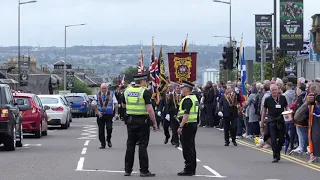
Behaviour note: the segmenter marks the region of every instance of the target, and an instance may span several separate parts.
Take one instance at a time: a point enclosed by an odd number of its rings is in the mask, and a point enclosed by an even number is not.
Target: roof
[[[61,60],[59,61],[54,64],[54,66],[57,65],[64,65],[64,60]],[[66,65],[72,65],[68,62],[66,62]]]
[[[0,79],[0,83],[9,84],[18,84],[18,82],[16,80],[12,79]]]
[[[21,90],[25,92],[31,92],[35,94],[49,94],[49,85],[51,77],[51,75],[49,74],[29,74],[28,85],[26,86],[20,86],[16,89],[19,90]],[[8,78],[11,78],[17,80],[19,78],[17,74],[8,74]]]
[[[55,97],[53,98],[63,97],[63,96],[58,94],[52,95],[48,95],[50,94],[46,95],[38,95],[39,99],[41,97]]]
[[[31,97],[35,96],[35,94],[29,93],[13,93],[13,96],[16,97]]]

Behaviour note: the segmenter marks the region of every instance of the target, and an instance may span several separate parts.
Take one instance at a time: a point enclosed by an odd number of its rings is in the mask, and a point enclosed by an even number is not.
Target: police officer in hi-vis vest
[[[155,115],[154,110],[151,103],[151,93],[146,89],[148,74],[140,74],[134,76],[135,86],[129,87],[125,90],[124,95],[124,101],[122,105],[126,109],[127,117],[127,129],[128,133],[127,146],[125,158],[125,176],[130,176],[133,168],[134,160],[135,148],[138,143],[139,147],[139,152],[140,174],[141,177],[152,177],[156,175],[149,171],[149,162],[147,150],[148,145],[149,141],[150,131],[150,118],[153,122],[153,130],[157,132],[157,124]]]
[[[92,105],[96,112],[97,116],[97,122],[99,130],[99,139],[101,143],[101,145],[100,149],[105,149],[106,144],[105,135],[105,127],[107,131],[107,139],[108,145],[110,148],[112,147],[111,138],[113,127],[113,117],[116,118],[118,117],[118,102],[113,92],[108,89],[108,85],[106,83],[102,83],[100,87],[100,92],[96,94],[96,100],[92,102]]]
[[[178,132],[181,136],[181,141],[183,152],[183,156],[185,160],[185,167],[183,171],[178,173],[178,176],[191,176],[195,175],[196,171],[196,156],[195,141],[195,137],[197,130],[197,123],[199,104],[198,100],[196,95],[192,94],[192,90],[194,86],[193,84],[186,81],[182,81],[182,85],[180,87],[184,96],[184,97],[180,102],[178,114],[178,119],[181,121],[179,127]]]

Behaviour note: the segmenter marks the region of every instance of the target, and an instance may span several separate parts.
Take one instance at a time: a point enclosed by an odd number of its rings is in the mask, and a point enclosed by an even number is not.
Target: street
[[[138,147],[136,149],[135,167],[131,177],[123,177],[124,159],[127,135],[125,125],[120,121],[114,122],[113,136],[112,138],[113,148],[99,149],[100,143],[97,137],[97,128],[95,118],[74,118],[70,128],[68,130],[56,129],[52,129],[48,132],[48,136],[40,139],[24,137],[24,147],[20,148],[12,152],[7,152],[0,148],[0,180],[41,180],[45,179],[54,180],[63,180],[67,179],[74,180],[103,180],[144,179],[139,176]],[[275,164],[271,163],[273,157],[267,151],[263,152],[252,147],[247,143],[240,141],[238,147],[234,147],[231,143],[229,147],[224,147],[223,133],[217,129],[207,128],[199,128],[196,139],[196,144],[198,163],[196,177],[178,177],[176,174],[182,170],[184,166],[181,148],[175,148],[169,143],[165,145],[164,140],[163,130],[156,132],[151,132],[151,137],[148,150],[149,154],[150,167],[150,171],[156,173],[156,177],[150,179],[164,180],[205,179],[251,180],[264,180],[269,179],[292,180],[315,180],[319,179],[320,171],[320,167],[316,165],[309,165],[293,158],[288,158],[284,157],[279,163]]]

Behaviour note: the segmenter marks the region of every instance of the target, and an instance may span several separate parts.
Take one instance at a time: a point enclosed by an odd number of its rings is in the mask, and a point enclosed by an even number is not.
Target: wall
[[[310,62],[309,60],[309,56],[307,55],[303,55],[305,56],[298,56],[297,59],[297,77],[304,77],[307,79],[313,80],[318,77],[320,77],[320,62]]]

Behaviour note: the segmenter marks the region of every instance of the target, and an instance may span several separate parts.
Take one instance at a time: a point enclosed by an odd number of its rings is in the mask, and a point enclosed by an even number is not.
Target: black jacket
[[[234,97],[233,95],[234,106],[230,106],[228,102],[228,100],[227,100],[225,95],[222,95],[221,99],[220,97],[219,107],[219,111],[223,112],[223,117],[230,117],[228,116],[238,117],[238,112],[236,104],[240,102],[241,102],[241,97],[239,93],[237,93]]]

